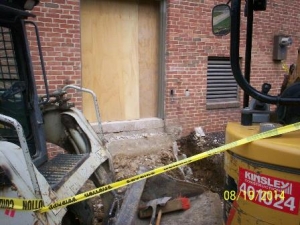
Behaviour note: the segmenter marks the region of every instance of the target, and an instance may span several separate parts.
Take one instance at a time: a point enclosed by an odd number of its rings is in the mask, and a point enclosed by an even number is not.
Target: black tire
[[[62,220],[62,225],[93,225],[94,213],[92,208],[88,203],[87,201],[83,201],[69,206],[68,205],[67,210],[68,210]]]

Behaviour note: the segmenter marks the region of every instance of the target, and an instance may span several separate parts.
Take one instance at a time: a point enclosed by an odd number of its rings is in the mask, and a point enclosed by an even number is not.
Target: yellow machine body
[[[300,225],[300,211],[299,207],[300,201],[300,131],[297,131],[266,139],[259,140],[242,146],[236,147],[225,153],[225,162],[226,182],[224,192],[224,224],[233,225],[254,225],[252,224],[267,225],[273,224],[280,225]],[[259,125],[245,126],[233,122],[227,124],[226,133],[226,143],[228,143],[259,133]]]

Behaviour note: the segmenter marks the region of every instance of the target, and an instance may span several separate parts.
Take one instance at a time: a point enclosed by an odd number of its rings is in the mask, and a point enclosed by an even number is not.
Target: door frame
[[[167,5],[166,0],[160,0],[160,21],[159,42],[159,56],[158,81],[158,108],[157,117],[163,119],[164,119],[165,115],[165,89],[166,83],[165,85],[166,80],[165,67],[165,52],[166,48],[165,44],[166,36],[166,14]]]

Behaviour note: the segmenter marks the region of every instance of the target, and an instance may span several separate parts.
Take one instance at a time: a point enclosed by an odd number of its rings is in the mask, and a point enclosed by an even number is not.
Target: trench
[[[214,192],[219,194],[222,199],[223,195],[224,185],[225,180],[224,161],[224,154],[220,153],[204,159],[189,164],[193,174],[186,179],[192,182],[206,186],[210,191]],[[181,154],[184,154],[188,157],[198,154],[217,147],[224,145],[225,141],[225,136],[224,132],[218,132],[209,134],[203,137],[198,137],[193,133],[188,136],[177,141],[179,148]]]

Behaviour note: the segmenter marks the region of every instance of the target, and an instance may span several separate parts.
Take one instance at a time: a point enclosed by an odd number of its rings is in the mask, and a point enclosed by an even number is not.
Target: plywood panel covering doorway
[[[158,104],[158,70],[159,48],[159,2],[151,0],[85,0],[81,2],[81,29],[82,51],[82,86],[91,89],[96,93],[99,102],[102,120],[105,121],[130,120],[157,116]],[[83,111],[91,123],[96,121],[92,99],[89,96],[83,95]]]

